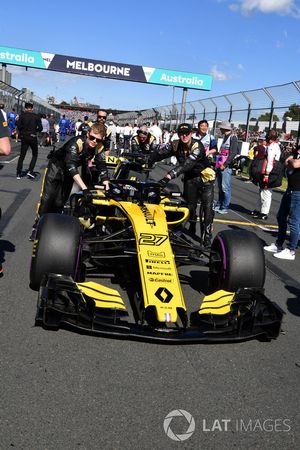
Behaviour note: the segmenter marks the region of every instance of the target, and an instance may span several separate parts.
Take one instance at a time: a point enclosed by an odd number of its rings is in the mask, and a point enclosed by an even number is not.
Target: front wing
[[[256,338],[264,340],[274,339],[279,335],[283,313],[281,309],[264,295],[263,289],[241,289],[235,293],[228,293],[221,291],[210,296],[205,297],[200,308],[191,314],[189,327],[163,323],[157,327],[129,322],[126,307],[118,291],[93,282],[75,283],[71,277],[50,273],[40,289],[36,324],[56,329],[63,325],[69,326],[83,332],[104,336],[111,336],[126,339],[150,341],[165,343],[203,343],[241,341]]]

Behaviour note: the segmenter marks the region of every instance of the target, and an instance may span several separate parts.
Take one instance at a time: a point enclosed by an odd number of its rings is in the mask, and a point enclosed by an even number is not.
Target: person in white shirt
[[[162,131],[160,127],[158,126],[158,122],[156,121],[155,120],[149,130],[151,134],[155,136],[156,139],[155,144],[157,145],[161,145],[162,143]]]
[[[130,141],[132,134],[132,127],[128,124],[130,123],[126,123],[125,127],[123,128],[124,142],[124,149],[129,149],[130,147]]]
[[[78,136],[82,134],[82,131],[79,130],[81,125],[82,125],[82,123],[81,118],[80,120],[79,118],[75,124],[75,136]]]
[[[277,139],[278,137],[276,130],[271,130],[268,135],[267,139],[266,154],[265,159],[262,170],[262,181],[260,184],[259,195],[259,199],[253,217],[263,220],[267,220],[269,212],[271,207],[272,197],[272,191],[269,187],[269,175],[272,170],[274,165],[280,160],[281,152],[279,144]]]

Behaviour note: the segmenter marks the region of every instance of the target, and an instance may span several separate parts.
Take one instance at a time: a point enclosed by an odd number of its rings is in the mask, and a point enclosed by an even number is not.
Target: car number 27
[[[159,246],[164,242],[165,242],[168,236],[167,235],[159,234],[141,233],[139,239],[139,245]]]

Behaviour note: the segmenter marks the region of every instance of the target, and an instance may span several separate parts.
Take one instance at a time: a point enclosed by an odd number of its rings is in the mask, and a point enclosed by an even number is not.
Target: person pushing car
[[[83,193],[84,197],[88,197],[88,185],[87,180],[80,175],[78,169],[81,165],[82,169],[87,169],[93,159],[99,177],[99,181],[104,185],[106,190],[109,188],[109,178],[105,159],[104,144],[106,133],[106,127],[102,123],[97,123],[92,125],[90,129],[85,137],[78,136],[71,139],[59,149],[51,152],[48,157],[49,161],[44,177],[43,185],[36,217],[31,233],[30,240],[34,240],[39,220],[41,216],[47,213],[61,213],[66,202],[71,192],[74,181]]]
[[[179,165],[169,171],[161,181],[161,183],[166,185],[170,180],[183,174],[183,181],[184,185],[183,198],[187,201],[190,212],[189,223],[189,234],[195,237],[196,233],[197,213],[197,203],[200,202],[200,241],[204,247],[210,247],[212,236],[212,226],[214,215],[213,208],[214,188],[215,172],[210,166],[210,162],[207,156],[203,143],[199,140],[192,138],[192,128],[190,124],[186,123],[182,123],[178,127],[177,131],[179,139],[174,141],[164,149],[153,155],[152,161],[156,161],[175,156]]]

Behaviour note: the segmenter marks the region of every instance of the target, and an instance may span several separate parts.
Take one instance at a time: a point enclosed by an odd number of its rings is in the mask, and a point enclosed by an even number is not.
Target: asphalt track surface
[[[300,447],[299,392],[300,359],[299,350],[300,298],[300,249],[294,262],[277,260],[271,254],[267,254],[266,295],[284,309],[283,331],[277,340],[267,343],[256,341],[217,345],[161,345],[89,336],[62,329],[56,332],[45,330],[34,325],[37,295],[28,287],[28,275],[32,244],[28,240],[41,185],[41,178],[34,182],[27,179],[16,180],[15,175],[19,144],[14,144],[13,155],[1,159],[0,182],[2,217],[0,224],[0,258],[4,261],[5,275],[0,281],[1,406],[0,411],[0,448],[33,449],[168,449],[178,448],[193,449],[295,449]],[[214,232],[230,228],[245,228],[253,231],[266,243],[272,243],[276,231],[276,214],[282,193],[274,192],[270,218],[267,224],[253,220],[247,213],[256,206],[257,188],[234,176],[232,182],[233,191],[232,208],[228,215],[216,217]],[[163,425],[165,418],[172,410],[185,410],[193,416],[195,429],[187,440],[176,442],[166,435]],[[197,308],[207,280],[207,269],[188,266],[183,270],[187,280],[183,287],[186,300]],[[184,417],[176,417],[170,423],[170,429],[176,434],[185,434],[189,425]],[[36,170],[42,173],[47,163],[47,149],[40,149]],[[159,166],[156,170],[157,178],[161,178],[168,166]],[[24,168],[28,168],[29,156],[25,160]]]

